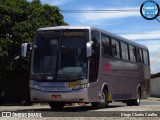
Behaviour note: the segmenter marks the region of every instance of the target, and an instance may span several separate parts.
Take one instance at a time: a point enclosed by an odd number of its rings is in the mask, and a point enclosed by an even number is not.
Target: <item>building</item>
[[[150,96],[153,97],[160,97],[160,73],[156,73],[158,74],[155,74],[151,76],[150,87]]]

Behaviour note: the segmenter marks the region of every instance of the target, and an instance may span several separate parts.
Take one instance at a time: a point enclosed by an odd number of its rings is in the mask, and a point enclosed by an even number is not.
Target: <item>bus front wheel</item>
[[[93,102],[91,103],[92,107],[96,109],[100,108],[104,108],[108,106],[108,96],[107,98],[108,94],[107,89],[103,89],[103,90],[100,102]]]
[[[64,103],[52,102],[48,104],[50,105],[48,106],[50,106],[52,110],[57,111],[62,110],[65,104]]]

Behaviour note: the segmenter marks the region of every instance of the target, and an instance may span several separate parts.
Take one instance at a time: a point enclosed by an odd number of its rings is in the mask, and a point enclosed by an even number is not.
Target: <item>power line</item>
[[[139,9],[118,9],[120,10],[115,9],[109,10],[111,9],[106,10],[108,9],[102,10],[98,9],[96,10],[59,10],[63,13],[106,13],[110,12],[108,13],[113,12],[139,12]]]

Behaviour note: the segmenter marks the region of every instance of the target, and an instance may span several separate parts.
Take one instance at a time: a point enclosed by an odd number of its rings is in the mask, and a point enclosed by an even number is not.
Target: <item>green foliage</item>
[[[39,0],[34,0],[30,3],[25,0],[5,0],[5,1],[0,3],[0,14],[1,18],[0,18],[2,22],[0,24],[0,38],[3,37],[7,38],[7,34],[10,36],[12,41],[16,40],[15,41],[21,44],[21,43],[31,41],[37,28],[44,27],[61,25],[65,25],[66,24],[63,20],[63,16],[60,14],[59,9],[59,8],[48,5],[47,4],[43,5],[41,3]]]
[[[63,20],[63,15],[59,12],[59,8],[57,7],[46,4],[41,4],[40,0],[34,0],[31,2],[26,1],[28,0],[0,0],[0,51],[0,80],[5,79],[4,75],[5,76],[9,74],[10,73],[6,73],[6,70],[10,70],[10,72],[13,68],[12,67],[14,61],[14,57],[18,55],[20,55],[20,48],[22,43],[27,42],[32,42],[33,39],[35,34],[36,29],[43,27],[55,26],[66,25],[66,24]],[[18,69],[18,68],[23,66],[23,63],[21,59],[19,63],[19,61],[14,69]]]
[[[8,56],[11,54],[14,56],[10,56],[12,58],[20,53],[20,49],[19,51],[14,51],[18,48],[16,47],[20,48],[20,45],[25,42],[31,42],[34,36],[36,29],[41,27],[56,26],[61,25],[65,25],[67,24],[63,21],[63,17],[59,11],[59,9],[58,7],[54,7],[50,5],[46,4],[41,4],[40,0],[34,0],[31,2],[26,1],[28,0],[0,0],[0,47],[0,57]],[[9,53],[9,49],[11,45],[12,46],[11,49],[12,53]],[[12,49],[14,45],[15,49]]]

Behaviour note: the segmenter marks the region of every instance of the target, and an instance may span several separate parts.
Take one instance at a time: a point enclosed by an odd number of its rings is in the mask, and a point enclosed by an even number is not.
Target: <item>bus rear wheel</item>
[[[99,102],[93,102],[91,103],[92,107],[96,109],[103,108],[104,108],[108,106],[108,96],[107,98],[108,94],[108,93],[106,89],[103,89],[102,96],[101,97],[101,101]]]
[[[137,92],[137,98],[132,100],[129,100],[126,102],[127,106],[139,106],[140,104],[140,99],[141,95],[140,88]]]
[[[52,102],[48,104],[50,105],[48,106],[50,106],[52,110],[57,111],[62,110],[63,109],[65,104],[64,103]]]

